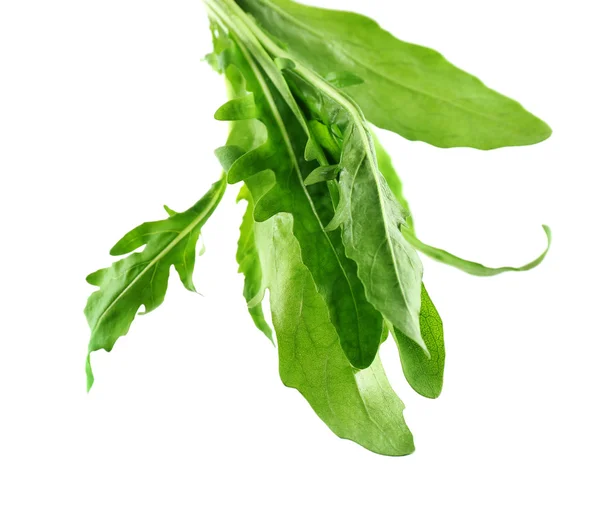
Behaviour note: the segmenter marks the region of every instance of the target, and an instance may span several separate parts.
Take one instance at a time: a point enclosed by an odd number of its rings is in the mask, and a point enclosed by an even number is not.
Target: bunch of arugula
[[[456,68],[433,50],[399,41],[373,21],[358,14],[308,7],[286,0],[205,0],[213,32],[214,52],[206,59],[225,77],[230,100],[216,111],[215,119],[232,122],[227,144],[215,151],[224,170],[221,178],[193,207],[179,214],[167,208],[168,219],[143,224],[126,234],[111,250],[111,255],[131,254],[86,278],[100,288],[90,296],[85,311],[92,332],[87,361],[88,390],[94,383],[89,355],[100,348],[110,352],[118,338],[126,334],[142,304],[148,313],[160,305],[165,297],[170,268],[173,264],[185,288],[194,290],[192,278],[200,230],[219,204],[228,184],[242,183],[238,199],[248,202],[240,229],[237,260],[245,279],[243,293],[256,326],[271,340],[272,331],[264,316],[262,302],[266,290],[270,291],[270,306],[283,384],[298,389],[323,421],[338,435],[384,455],[406,455],[414,450],[412,435],[403,419],[404,406],[390,386],[378,356],[379,344],[391,333],[397,345],[404,374],[414,391],[433,399],[441,393],[445,356],[442,321],[422,281],[422,267],[417,251],[477,276],[489,276],[508,271],[525,271],[541,263],[547,251],[524,267],[489,268],[420,242],[416,235],[402,185],[387,155],[375,137],[368,122],[412,140],[420,140],[441,147],[466,146],[482,149],[537,143],[551,135],[549,127],[512,100],[487,88],[476,78]],[[550,245],[550,230],[544,227]]]

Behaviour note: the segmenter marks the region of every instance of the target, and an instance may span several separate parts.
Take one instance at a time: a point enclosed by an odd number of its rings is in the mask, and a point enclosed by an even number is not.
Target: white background
[[[490,265],[521,264],[536,256],[545,246],[541,223],[552,225],[555,241],[545,264],[531,272],[480,280],[425,259],[426,283],[445,321],[447,362],[444,393],[436,402],[418,397],[404,382],[392,342],[385,344],[382,357],[392,383],[407,406],[405,416],[415,436],[417,452],[404,458],[384,458],[334,436],[296,391],[285,388],[278,379],[276,351],[253,326],[245,308],[234,258],[237,229],[243,207],[235,205],[233,187],[203,232],[208,251],[198,262],[195,279],[203,297],[186,293],[174,276],[164,305],[154,313],[139,318],[110,355],[99,351],[93,358],[97,381],[89,396],[85,393],[84,360],[89,332],[82,310],[90,290],[84,275],[111,262],[108,250],[124,232],[144,221],[163,218],[162,203],[181,210],[195,202],[220,172],[212,150],[223,143],[227,127],[212,120],[213,111],[225,100],[223,81],[199,60],[210,48],[206,18],[200,0],[138,0],[68,1],[4,0],[0,5],[0,268],[0,505],[327,505],[367,503],[371,505],[599,505],[598,476],[599,299],[598,238],[598,134],[597,19],[591,1],[409,1],[315,0],[321,6],[340,7],[369,14],[402,39],[438,48],[453,62],[524,105],[552,125],[555,134],[541,145],[484,152],[466,149],[441,150],[387,133],[382,137],[400,170],[422,240]]]

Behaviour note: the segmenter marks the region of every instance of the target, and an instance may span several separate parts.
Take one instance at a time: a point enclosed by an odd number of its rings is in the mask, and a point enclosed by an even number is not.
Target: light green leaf
[[[366,298],[362,284],[356,274],[356,266],[345,255],[339,231],[326,232],[325,225],[333,212],[331,202],[328,209],[312,200],[311,192],[304,185],[304,178],[319,165],[316,161],[307,161],[304,156],[308,137],[297,117],[261,70],[257,68],[253,56],[243,44],[233,43],[219,56],[227,76],[234,75],[235,79],[229,84],[232,98],[239,98],[246,93],[252,93],[259,119],[268,133],[263,143],[245,152],[231,164],[227,174],[229,183],[246,182],[253,196],[255,221],[264,221],[279,213],[290,213],[294,218],[294,235],[300,243],[303,261],[310,271],[319,292],[326,302],[332,322],[338,331],[343,348],[354,367],[365,368],[372,362],[377,352],[383,321],[381,316]],[[244,128],[237,129],[235,120],[232,132],[242,132]],[[240,144],[230,136],[228,143]]]
[[[420,326],[423,339],[430,353],[429,358],[419,346],[397,329],[393,328],[392,333],[398,346],[403,372],[408,382],[417,393],[429,398],[437,398],[440,394],[442,389],[445,358],[444,338],[442,321],[423,284],[422,287],[422,297],[420,313]]]
[[[256,225],[257,243],[270,294],[272,317],[277,337],[281,378],[284,384],[300,391],[318,415],[339,437],[349,439],[376,453],[396,456],[410,454],[414,449],[413,438],[403,418],[404,405],[390,386],[378,356],[368,368],[359,371],[349,364],[339,344],[339,337],[329,319],[327,306],[317,291],[309,271],[303,264],[300,249],[292,230],[292,219],[290,215],[280,215]]]
[[[411,140],[420,140],[441,147],[468,146],[481,149],[490,149],[505,146],[534,144],[550,137],[551,129],[545,123],[524,109],[519,103],[488,88],[480,80],[449,63],[441,54],[428,48],[400,41],[369,18],[358,14],[306,6],[287,0],[238,0],[238,4],[255,18],[260,26],[271,35],[285,43],[287,55],[325,76],[331,73],[352,73],[365,83],[347,88],[347,93],[358,103],[369,121],[380,127],[393,131]],[[282,49],[266,36],[261,41],[276,55]]]
[[[338,88],[343,88],[351,86],[355,86],[364,83],[364,80],[360,77],[350,72],[331,72],[324,76],[328,82]]]
[[[195,291],[192,278],[196,255],[196,245],[201,229],[218,205],[227,186],[223,176],[194,206],[182,213],[174,213],[166,220],[144,223],[126,234],[111,250],[111,255],[125,255],[145,245],[144,249],[114,263],[110,267],[96,271],[87,277],[88,283],[100,287],[88,299],[85,312],[91,332],[86,368],[89,391],[94,381],[89,354],[100,349],[111,351],[118,338],[127,334],[139,308],[143,305],[147,313],[157,308],[163,301],[166,293],[170,267],[174,265],[184,286],[189,290]]]
[[[261,264],[256,248],[254,226],[252,197],[246,186],[243,186],[238,197],[238,201],[243,200],[247,200],[247,207],[243,216],[238,243],[236,258],[239,268],[238,272],[243,273],[244,277],[244,287],[243,294],[247,303],[253,302],[253,305],[248,307],[249,312],[257,328],[263,332],[273,342],[272,331],[265,319],[262,306],[262,300],[264,293]]]

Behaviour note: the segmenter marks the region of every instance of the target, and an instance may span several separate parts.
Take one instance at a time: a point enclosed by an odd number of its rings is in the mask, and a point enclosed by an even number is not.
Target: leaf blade
[[[225,180],[223,176],[194,206],[182,213],[177,213],[162,221],[144,223],[124,236],[111,251],[115,254],[125,254],[142,245],[146,245],[142,252],[132,254],[113,263],[111,267],[99,270],[89,276],[87,280],[100,288],[91,294],[84,310],[91,332],[89,347],[86,362],[87,386],[89,391],[94,381],[90,358],[91,353],[100,349],[111,351],[117,340],[127,334],[139,308],[143,305],[146,313],[156,309],[163,301],[166,293],[170,266],[175,265],[186,288],[193,289],[191,276],[194,266],[195,255],[190,256],[190,243],[186,240],[191,237],[194,247],[202,227],[217,207],[225,190]]]
[[[264,294],[263,279],[262,270],[256,247],[254,227],[255,223],[253,217],[253,204],[252,197],[246,186],[243,186],[238,197],[238,201],[243,200],[247,200],[247,206],[243,216],[240,228],[240,233],[236,255],[236,260],[239,267],[238,271],[244,275],[244,283],[243,294],[248,306],[248,310],[253,321],[258,329],[265,334],[268,339],[273,342],[272,330],[265,318],[262,306],[262,301]],[[252,300],[253,306],[249,305]]]
[[[543,141],[551,135],[551,129],[547,124],[527,111],[517,102],[488,88],[479,79],[455,67],[438,52],[428,48],[400,41],[369,18],[355,13],[305,6],[289,0],[239,0],[240,7],[254,16],[266,31],[286,44],[286,50],[295,58],[324,76],[331,72],[350,73],[363,80],[364,84],[347,88],[347,92],[360,106],[369,121],[382,128],[393,131],[410,140],[420,140],[439,147],[467,146],[485,150],[501,147],[533,144]],[[381,97],[385,97],[386,107],[381,106]]]

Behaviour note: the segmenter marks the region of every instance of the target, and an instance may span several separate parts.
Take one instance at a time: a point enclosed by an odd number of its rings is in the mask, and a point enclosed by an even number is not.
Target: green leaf
[[[420,315],[420,326],[423,339],[430,353],[429,358],[419,346],[397,329],[393,328],[392,333],[398,347],[403,371],[406,379],[413,389],[421,395],[430,398],[436,398],[441,394],[445,361],[445,353],[443,327],[442,321],[423,284],[422,286],[422,297]]]
[[[238,4],[255,18],[259,24],[271,35],[285,43],[287,57],[293,58],[324,76],[334,73],[352,73],[365,83],[347,88],[347,92],[359,105],[369,121],[382,128],[393,131],[410,140],[420,140],[441,147],[467,146],[482,149],[490,149],[505,146],[534,144],[550,137],[551,131],[548,125],[527,111],[517,102],[488,88],[480,80],[449,63],[440,53],[428,48],[400,41],[369,18],[358,14],[306,6],[287,0],[238,0]],[[266,36],[261,40],[276,57],[282,49]]]
[[[534,260],[520,267],[511,267],[511,266],[491,268],[475,262],[463,259],[446,251],[426,244],[421,241],[410,231],[404,230],[404,236],[408,242],[421,252],[438,261],[459,269],[471,275],[487,277],[497,275],[506,272],[521,272],[530,270],[539,265],[545,258],[551,246],[551,229],[546,225],[542,225],[544,231],[547,239],[547,246],[543,253]]]
[[[264,294],[262,278],[262,271],[255,242],[255,238],[253,212],[253,204],[252,197],[246,186],[243,186],[238,197],[238,201],[243,200],[247,200],[247,207],[243,216],[238,243],[236,258],[239,268],[238,272],[243,273],[244,277],[244,287],[243,294],[248,304],[253,301],[253,305],[248,307],[249,312],[257,328],[261,331],[273,342],[272,331],[265,319],[262,306],[262,301]]]
[[[235,79],[229,85],[234,99],[252,92],[259,118],[268,133],[263,143],[246,152],[231,164],[227,175],[229,183],[246,182],[254,198],[254,221],[265,221],[278,213],[289,213],[293,216],[294,234],[300,244],[304,264],[308,267],[320,294],[326,302],[331,320],[338,331],[343,349],[354,366],[364,369],[372,362],[377,352],[383,321],[381,316],[366,298],[362,284],[356,274],[356,266],[345,255],[339,232],[326,232],[322,212],[328,220],[327,209],[314,202],[310,192],[304,185],[304,178],[319,165],[314,161],[307,161],[304,156],[308,137],[294,112],[263,71],[256,66],[254,55],[246,46],[236,43],[231,44],[219,57],[227,76],[234,75]],[[241,136],[245,127],[236,128],[237,120],[233,127],[237,137]],[[228,143],[237,142],[229,136]],[[243,80],[245,89],[239,85]]]
[[[90,359],[91,353],[101,349],[111,351],[118,338],[126,335],[139,309],[143,304],[146,313],[155,309],[163,302],[167,288],[170,266],[174,265],[184,286],[189,290],[195,291],[192,278],[196,254],[196,245],[201,229],[218,205],[227,187],[223,176],[194,206],[182,213],[174,213],[166,220],[144,223],[126,234],[111,250],[111,255],[130,255],[114,263],[111,267],[98,270],[87,277],[88,283],[100,287],[89,298],[84,311],[91,331],[86,367],[89,391],[94,381]],[[141,252],[132,252],[141,246],[145,246]]]
[[[331,72],[324,76],[328,82],[338,88],[345,88],[351,86],[355,86],[364,83],[364,80],[360,77],[350,72]]]
[[[318,293],[309,271],[303,264],[299,246],[294,236],[291,215],[280,215],[256,225],[257,243],[270,294],[272,317],[277,337],[281,378],[285,385],[299,390],[319,416],[338,437],[349,439],[376,453],[396,456],[409,454],[414,450],[413,439],[403,417],[404,405],[392,389],[385,375],[378,356],[367,369],[357,370],[349,364],[339,344],[339,338],[329,318],[326,304]]]

